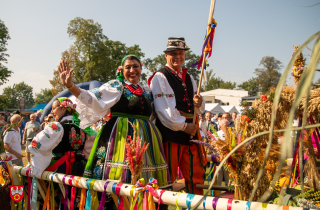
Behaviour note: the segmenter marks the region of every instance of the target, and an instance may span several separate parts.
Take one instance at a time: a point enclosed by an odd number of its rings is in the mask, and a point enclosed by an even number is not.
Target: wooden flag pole
[[[204,51],[203,54],[203,58],[202,63],[200,76],[198,88],[197,95],[201,95],[200,94],[202,79],[204,72],[204,68],[206,56],[206,51]],[[215,0],[211,0],[211,4],[209,14],[208,24],[207,28],[207,32],[208,32],[212,24],[212,22],[215,6]],[[196,116],[197,112],[197,108],[195,106],[194,109],[194,113],[193,120],[193,124],[195,124]],[[193,137],[192,135],[191,138]]]

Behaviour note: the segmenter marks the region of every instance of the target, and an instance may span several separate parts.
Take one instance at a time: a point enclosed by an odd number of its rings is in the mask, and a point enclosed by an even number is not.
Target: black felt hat
[[[167,49],[163,52],[166,52],[164,53],[176,50],[189,50],[189,48],[186,43],[184,38],[183,37],[179,38],[173,37],[169,37],[167,43]]]

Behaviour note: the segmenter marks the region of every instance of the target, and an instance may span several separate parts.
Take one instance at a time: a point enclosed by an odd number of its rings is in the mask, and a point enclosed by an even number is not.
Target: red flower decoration
[[[83,143],[81,139],[78,139],[78,144],[81,145],[83,144],[81,143]]]
[[[85,134],[82,130],[81,133],[80,133],[82,138],[85,138]]]
[[[53,124],[52,122],[51,127],[53,130],[57,130],[57,126],[54,122]]]
[[[161,97],[161,94],[158,94],[158,97]]]
[[[76,133],[72,132],[71,134],[71,138],[75,138],[76,137]]]
[[[77,142],[77,140],[73,140],[72,145],[76,144]]]
[[[266,95],[261,95],[261,97],[260,97],[262,101],[267,101],[268,100]]]
[[[243,115],[242,117],[241,115],[241,119],[242,121],[245,120],[248,122],[249,122],[249,117],[247,115]]]
[[[31,145],[34,149],[35,148],[37,147],[37,142],[34,138],[34,140],[32,140]]]
[[[172,94],[169,94],[169,97],[172,97]]]

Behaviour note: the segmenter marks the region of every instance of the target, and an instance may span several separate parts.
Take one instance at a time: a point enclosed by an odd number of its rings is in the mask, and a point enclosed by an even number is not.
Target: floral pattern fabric
[[[162,92],[163,93],[156,94],[154,95],[155,99],[160,97],[173,98],[174,97],[174,93],[169,94],[165,94]]]
[[[47,133],[43,131],[43,133],[47,138],[51,138],[50,137]]]
[[[36,141],[38,140],[33,139],[31,143],[31,146],[37,150],[40,149],[41,145],[41,143],[39,142]]]
[[[105,116],[113,105],[115,105],[120,99],[123,92],[123,87],[122,83],[117,80],[112,80],[107,83],[103,84],[99,89],[89,91],[81,89],[81,93],[76,100],[77,105],[76,110],[79,114],[79,119],[81,119],[80,125],[79,127],[83,129],[91,125],[99,120]]]
[[[122,86],[121,82],[117,80],[112,80],[107,83],[108,84],[112,85],[110,86],[114,88],[115,88],[120,92],[121,92],[123,87]]]
[[[99,88],[94,88],[96,89],[92,89],[88,91],[91,92],[95,95],[98,100],[101,100],[102,98],[102,93]]]
[[[64,132],[64,130],[61,124],[57,122],[52,122],[45,126],[44,130],[36,135],[32,141],[28,148],[33,155],[31,158],[32,170],[32,171],[37,178],[40,178],[42,173],[50,164],[52,157],[52,150],[61,142]],[[61,120],[67,119],[71,120],[71,116],[67,116]]]
[[[92,175],[94,179],[100,179],[102,174],[102,171],[105,160],[106,152],[106,148],[103,146],[101,147],[97,150],[95,155],[98,159],[96,163],[94,168],[93,169],[93,173]]]
[[[61,127],[56,124],[57,123],[52,122],[48,124],[48,128],[49,127],[56,132],[59,132],[61,129]]]
[[[103,146],[99,148],[96,153],[97,158],[100,158],[98,159],[103,158],[104,158],[106,154],[106,148]]]
[[[129,101],[135,98],[136,97],[137,97],[136,95],[131,92],[128,88],[124,88],[124,94],[125,96]],[[152,95],[150,91],[146,90],[146,87],[142,87],[143,91],[142,95],[151,102],[153,102],[152,99]]]
[[[83,130],[80,131],[80,134],[77,134],[75,129],[76,128],[72,127],[69,135],[69,142],[71,145],[73,149],[77,150],[80,146],[84,144],[85,138],[85,134]]]
[[[180,114],[176,107],[176,104],[174,92],[168,81],[163,73],[157,72],[152,79],[150,85],[154,98],[158,102],[154,103],[155,107],[155,111],[164,126],[170,128],[174,131],[178,131],[182,130],[185,124],[186,117],[180,115]],[[193,92],[196,92],[198,88],[196,82],[190,74],[190,78],[193,86]],[[198,110],[198,115],[204,112],[205,105],[205,101],[203,98],[201,107]],[[187,87],[190,88],[192,87]]]

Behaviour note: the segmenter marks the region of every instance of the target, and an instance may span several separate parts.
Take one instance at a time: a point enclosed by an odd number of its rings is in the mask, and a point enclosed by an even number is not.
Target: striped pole
[[[224,198],[216,198],[209,196],[205,199],[204,205],[201,205],[196,209],[221,210],[229,209],[244,210],[250,209],[255,210],[280,210],[284,209],[288,210],[305,210],[300,207],[282,206],[257,202],[240,201]],[[165,191],[160,199],[166,204],[175,206],[177,200],[178,206],[186,208],[188,201],[192,197],[190,208],[194,207],[196,203],[200,201],[204,197],[199,195],[189,196],[192,194],[182,193],[178,194],[177,192],[169,191]],[[88,178],[85,178],[76,176],[72,177],[72,181],[69,182],[70,175],[66,175],[64,182],[62,181],[65,174],[56,173],[52,172],[44,171],[41,178],[45,180],[68,185],[72,184],[72,186],[88,189],[86,185]],[[112,186],[114,183],[118,183],[118,181],[107,180],[98,180],[93,183],[93,191],[103,192],[105,183],[109,181],[109,183],[106,189],[107,193],[112,193]],[[127,184],[123,184],[120,191],[120,195],[130,197],[130,190],[133,185]],[[28,168],[18,167],[20,166],[14,166],[14,172],[23,176],[27,176],[26,172]],[[33,172],[28,173],[29,177],[33,177]],[[160,194],[160,190],[157,190],[157,193]],[[76,184],[76,179],[78,182],[78,187]],[[154,201],[157,202],[157,199]]]

